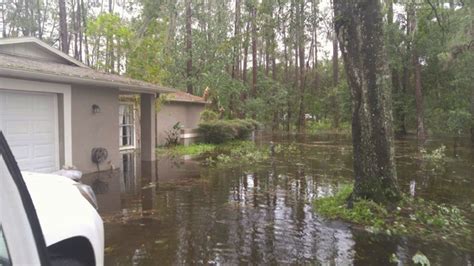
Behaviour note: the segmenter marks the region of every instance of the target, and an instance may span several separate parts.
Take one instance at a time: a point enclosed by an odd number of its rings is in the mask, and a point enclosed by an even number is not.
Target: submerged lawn
[[[436,241],[442,241],[467,250],[472,240],[472,228],[470,227],[466,218],[457,207],[443,204],[437,204],[431,201],[426,201],[420,198],[415,199],[405,195],[396,208],[392,210],[388,210],[383,206],[369,200],[360,200],[354,203],[352,209],[347,208],[347,200],[353,189],[352,185],[345,184],[341,186],[335,195],[328,197],[316,199],[313,203],[315,210],[324,217],[332,219],[339,219],[350,222],[363,227],[368,231],[376,233],[378,232],[390,235],[403,235],[414,236],[425,240]]]
[[[157,154],[159,155],[184,156],[182,155],[200,156],[204,156],[204,164],[212,166],[229,166],[235,163],[242,164],[261,162],[269,158],[270,150],[266,147],[258,147],[253,141],[236,141],[238,140],[219,144],[197,143],[186,146],[180,145],[169,147],[157,148]]]
[[[182,145],[178,145],[169,147],[163,147],[157,148],[156,152],[157,152],[158,155],[174,155],[178,156],[187,155],[201,155],[205,153],[212,152],[219,145],[215,144],[199,143],[195,143],[187,146]]]

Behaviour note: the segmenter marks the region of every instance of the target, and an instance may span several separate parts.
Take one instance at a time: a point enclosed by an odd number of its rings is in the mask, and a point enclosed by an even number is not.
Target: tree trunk
[[[299,65],[299,72],[300,70],[299,79],[300,77],[299,86],[300,92],[299,107],[298,128],[298,132],[303,132],[305,127],[305,107],[304,103],[305,93],[305,33],[305,27],[304,4],[304,0],[300,2],[300,6],[298,12],[301,15],[297,16],[298,18],[298,43]]]
[[[414,4],[412,3],[409,8],[408,12],[408,16],[410,19],[410,31],[412,39],[412,45],[411,49],[412,53],[412,64],[414,72],[414,82],[415,92],[416,112],[417,135],[418,145],[423,146],[426,140],[427,135],[424,123],[424,108],[422,88],[421,73],[421,65],[419,61],[419,57],[416,46],[414,43],[416,36],[416,30],[417,26],[416,17],[416,13]]]
[[[186,47],[187,61],[186,66],[187,88],[187,93],[193,94],[193,84],[191,78],[192,80],[192,63],[193,65],[192,58],[192,17],[191,0],[186,0]]]
[[[313,40],[314,38],[313,48],[314,52],[313,53],[313,67],[315,75],[314,86],[314,91],[318,91],[319,90],[320,82],[320,76],[318,70],[318,28],[319,24],[318,21],[318,17],[314,18],[313,19]],[[319,10],[318,6],[319,0],[313,0],[313,16],[318,16],[319,12]]]
[[[427,135],[424,123],[424,103],[422,90],[421,75],[421,66],[418,55],[414,51],[412,59],[414,69],[415,89],[416,112],[417,132],[417,138],[420,145],[424,145],[425,141],[426,141]]]
[[[339,72],[338,53],[338,49],[339,51],[338,45],[338,41],[336,36],[334,36],[333,39],[333,48],[332,63],[333,81],[333,86],[336,87],[339,81]]]
[[[239,79],[240,75],[240,55],[241,51],[240,49],[241,45],[240,36],[240,25],[241,7],[240,0],[235,0],[235,13],[234,34],[234,63],[232,71],[232,78],[234,78]]]
[[[394,154],[390,93],[390,76],[384,49],[383,24],[380,2],[372,0],[334,0],[334,7],[336,15],[336,29],[352,98],[352,131],[355,183],[351,200],[364,198],[373,200],[379,203],[386,204],[398,201],[401,197],[397,181]]]
[[[66,5],[65,0],[59,0],[58,4],[59,8],[59,22],[60,34],[59,32],[60,37],[61,51],[67,54],[68,54],[69,51],[68,38],[67,15],[66,10]]]
[[[79,34],[78,40],[79,44],[79,55],[77,59],[81,61],[82,61],[83,51],[83,39],[84,29],[82,25],[82,16],[81,1],[79,0],[77,0],[77,22]]]
[[[257,33],[256,16],[257,12],[256,3],[254,3],[252,7],[251,13],[252,27],[252,81],[251,94],[253,98],[255,98],[257,94],[257,90],[256,86],[257,80],[257,67],[258,69],[257,62]]]
[[[339,106],[337,96],[337,88],[339,81],[339,63],[338,59],[339,47],[338,40],[336,35],[336,31],[334,27],[334,32],[332,43],[333,48],[332,55],[332,68],[333,78],[332,82],[333,88],[333,92],[330,98],[331,103],[333,112],[333,122],[332,126],[335,128],[339,128],[339,119],[340,121]],[[336,15],[334,12],[333,14],[333,22],[335,28]]]
[[[471,83],[471,86],[473,86],[471,89],[471,126],[470,130],[471,136],[471,141],[474,146],[474,83]],[[471,39],[474,40],[474,0],[471,0],[470,3],[470,12],[471,24],[470,31]]]
[[[42,8],[41,1],[39,0],[36,1],[37,8],[36,12],[36,20],[38,32],[38,37],[41,41],[43,38],[43,34],[42,19],[41,6]]]
[[[404,110],[399,106],[394,106],[394,111],[393,109],[395,125],[394,132],[395,130],[396,134],[402,136],[406,135],[405,121],[404,114]],[[387,22],[389,27],[390,27],[388,35],[388,44],[391,45],[393,44],[395,40],[393,32],[394,32],[393,26],[394,20],[394,12],[393,8],[394,0],[386,0],[387,8]],[[404,93],[403,92],[401,83],[399,70],[393,65],[389,65],[391,73],[391,79],[393,94],[399,96]],[[395,56],[395,51],[391,51],[391,56]],[[405,64],[403,67],[406,68]]]
[[[80,0],[81,10],[82,27],[85,29],[87,29],[87,14],[84,3],[84,0]],[[90,56],[88,43],[88,39],[87,34],[84,34],[84,43],[85,57],[85,61],[88,66],[90,66]]]
[[[244,45],[243,62],[243,68],[242,79],[244,84],[248,83],[247,82],[247,69],[248,55],[249,37],[249,30],[250,24],[248,21],[247,23],[245,35]]]

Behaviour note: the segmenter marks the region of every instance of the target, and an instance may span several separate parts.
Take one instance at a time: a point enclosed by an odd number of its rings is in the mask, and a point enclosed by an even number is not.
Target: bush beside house
[[[260,123],[252,119],[235,119],[231,120],[215,120],[200,122],[198,129],[204,143],[223,143],[227,141],[234,140],[241,140],[246,139],[250,137],[252,132],[260,128],[261,127]]]

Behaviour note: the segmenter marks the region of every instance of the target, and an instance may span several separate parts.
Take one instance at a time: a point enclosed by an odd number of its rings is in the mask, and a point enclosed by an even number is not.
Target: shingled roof
[[[187,102],[192,103],[207,104],[211,102],[205,101],[203,97],[196,96],[182,91],[175,91],[177,92],[167,94],[168,96],[168,100],[171,102]]]
[[[129,91],[144,92],[161,93],[176,92],[176,90],[150,83],[114,74],[109,74],[76,64],[72,65],[65,64],[17,55],[6,54],[0,52],[0,76],[39,80],[75,84],[83,84],[104,87],[111,87]],[[26,42],[38,44],[38,40],[32,41],[32,38],[25,38]],[[49,48],[56,54],[61,54],[63,53],[53,48]],[[45,44],[43,43],[37,47],[43,49]],[[67,58],[63,54],[62,57]]]

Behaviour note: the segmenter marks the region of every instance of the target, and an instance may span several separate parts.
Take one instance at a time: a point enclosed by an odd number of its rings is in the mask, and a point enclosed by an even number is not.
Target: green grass
[[[181,145],[180,145],[169,147],[160,147],[156,149],[157,154],[160,155],[175,155],[173,156],[191,155],[196,156],[211,152],[215,150],[218,145],[214,144],[196,143],[187,146]]]
[[[230,166],[236,164],[250,164],[259,163],[269,158],[269,149],[266,147],[257,147],[254,142],[250,141],[231,141],[217,146],[214,153],[207,157],[204,163],[211,166]]]
[[[333,196],[317,199],[313,202],[314,210],[326,218],[333,219],[339,219],[363,226],[369,231],[374,232],[384,232],[387,234],[415,236],[428,241],[440,241],[448,243],[463,249],[471,249],[470,244],[472,241],[472,226],[469,225],[466,218],[457,207],[444,204],[438,204],[432,201],[427,201],[420,198],[416,199],[409,196],[404,195],[397,207],[389,211],[383,206],[369,200],[360,200],[354,203],[352,209],[347,208],[347,200],[353,189],[353,185],[346,185],[339,186],[337,193]]]
[[[340,187],[338,191],[334,196],[314,200],[314,206],[317,212],[328,218],[335,219],[340,219],[363,225],[377,227],[381,226],[387,216],[387,211],[382,207],[372,201],[366,200],[362,200],[355,202],[352,209],[347,209],[347,200],[353,189],[352,185],[345,184]]]
[[[334,128],[332,123],[333,122],[328,119],[323,119],[319,121],[308,121],[307,124],[307,131],[313,134],[324,133],[331,133],[350,134],[351,132],[351,127],[350,123],[346,122],[341,122],[339,126],[339,128]]]
[[[220,157],[224,162],[226,156],[230,159],[239,159],[249,160],[254,159],[258,161],[261,159],[267,158],[267,152],[263,152],[263,149],[257,147],[254,142],[250,141],[235,140],[219,144],[195,143],[187,146],[179,145],[168,147],[160,147],[156,149],[157,155],[169,155],[176,156],[191,155],[196,156],[209,154],[209,157],[215,158]]]

